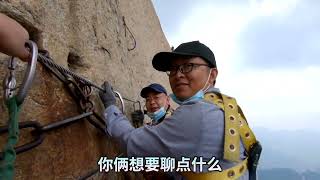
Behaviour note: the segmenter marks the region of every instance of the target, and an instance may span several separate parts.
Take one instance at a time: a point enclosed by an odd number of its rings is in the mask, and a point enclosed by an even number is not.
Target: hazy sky
[[[217,86],[224,93],[235,97],[245,113],[251,125],[275,129],[294,129],[311,128],[319,132],[320,125],[320,46],[320,1],[315,0],[207,0],[153,0],[154,5],[164,32],[170,45],[176,47],[181,43],[194,40],[199,40],[210,47],[215,55],[219,72]]]

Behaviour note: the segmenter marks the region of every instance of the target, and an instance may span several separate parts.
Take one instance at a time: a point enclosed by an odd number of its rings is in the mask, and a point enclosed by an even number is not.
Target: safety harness
[[[182,174],[189,180],[232,180],[240,178],[246,171],[248,168],[249,172],[249,179],[252,180],[256,179],[256,169],[259,158],[262,150],[261,146],[255,137],[247,122],[245,117],[241,109],[238,105],[235,99],[229,96],[225,95],[221,93],[216,92],[214,93],[206,93],[204,99],[218,106],[224,111],[225,115],[225,122],[224,135],[225,139],[224,144],[224,154],[223,158],[230,161],[239,163],[236,166],[226,169],[221,172],[214,172],[200,173],[188,172]],[[240,138],[241,138],[248,156],[248,157],[241,161],[240,158]]]

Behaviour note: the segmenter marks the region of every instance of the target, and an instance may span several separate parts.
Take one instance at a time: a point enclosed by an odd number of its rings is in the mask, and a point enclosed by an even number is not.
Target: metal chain
[[[93,87],[97,88],[99,90],[104,92],[105,90],[99,86],[84,78],[65,68],[55,63],[54,62],[48,55],[48,53],[45,55],[39,53],[39,61],[46,65],[50,70],[54,72],[54,70],[53,68],[57,69],[61,74],[68,75],[74,78],[75,80],[80,81],[80,82],[88,87],[92,86]],[[114,91],[115,95],[120,99],[122,107],[122,111],[124,114],[125,110],[124,105],[123,99],[124,100],[134,103],[139,103],[140,105],[140,101],[134,101],[125,97],[122,97],[120,93],[118,91]],[[61,76],[55,74],[59,79],[65,82]]]
[[[41,58],[40,62],[41,62],[59,79],[65,84],[66,84],[68,89],[70,93],[74,99],[79,105],[81,107],[81,111],[84,112],[93,112],[93,117],[98,120],[98,122],[94,120],[93,120],[92,116],[87,117],[88,122],[104,134],[108,135],[104,129],[105,125],[104,118],[99,115],[95,110],[94,106],[94,102],[91,99],[92,91],[92,87],[96,87],[96,85],[72,72],[54,63],[50,57],[48,57],[48,53],[47,52],[45,56],[41,54]],[[99,87],[99,88],[103,90],[103,89]],[[123,101],[122,104],[124,106]]]
[[[88,80],[82,77],[67,69],[53,62],[53,60],[49,57],[45,57],[44,55],[40,54],[39,55],[39,60],[44,63],[50,65],[50,66],[55,68],[59,70],[61,72],[69,75],[73,77],[74,79],[84,82],[84,83],[94,87],[102,91],[104,91],[104,89],[100,87]]]
[[[94,112],[88,112],[62,120],[53,122],[46,125],[41,126],[41,124],[37,121],[27,121],[19,122],[19,129],[33,128],[32,129],[31,134],[32,134],[34,138],[35,139],[23,145],[14,148],[16,152],[16,154],[19,154],[30,150],[36,147],[42,143],[45,137],[44,135],[48,132],[54,130],[62,128],[70,125],[91,116],[92,115],[94,115]],[[8,132],[9,127],[7,126],[0,126],[0,134],[4,134],[4,133]],[[4,159],[3,158],[3,152],[0,152],[0,160]]]

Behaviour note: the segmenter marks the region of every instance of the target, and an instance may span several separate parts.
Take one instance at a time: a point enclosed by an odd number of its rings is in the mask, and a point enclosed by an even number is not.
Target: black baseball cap
[[[200,57],[208,63],[210,67],[214,68],[216,67],[216,63],[215,58],[213,53],[207,46],[203,44],[198,41],[190,41],[192,42],[188,42],[181,44],[175,49],[171,52],[160,52],[158,53],[153,57],[152,64],[155,69],[159,71],[166,71],[169,69],[172,60],[177,58],[178,57],[186,57],[190,56],[193,57]]]
[[[146,98],[147,93],[151,92],[154,91],[152,92],[165,93],[167,95],[166,89],[161,85],[156,83],[152,83],[154,84],[150,84],[149,86],[145,87],[141,90],[140,95],[141,97]]]

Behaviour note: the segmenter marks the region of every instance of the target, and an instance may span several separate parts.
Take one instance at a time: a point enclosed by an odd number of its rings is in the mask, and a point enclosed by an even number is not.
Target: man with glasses
[[[170,98],[167,94],[167,92],[165,88],[161,85],[156,83],[153,83],[143,88],[140,93],[140,96],[145,99],[145,104],[147,112],[147,114],[151,119],[152,121],[145,124],[154,126],[162,122],[163,120],[171,115],[173,111],[170,104]],[[163,173],[155,172],[149,172],[147,173],[143,173],[145,179],[147,180],[166,179],[168,178],[167,174]]]
[[[108,83],[104,83],[105,93],[100,94],[102,100],[105,104],[106,109],[105,113],[107,128],[107,132],[120,141],[129,156],[146,157],[146,156],[161,157],[173,157],[177,160],[189,160],[189,169],[180,170],[173,173],[174,179],[210,179],[214,180],[235,179],[247,180],[249,177],[248,170],[253,169],[248,165],[248,154],[251,154],[250,147],[255,146],[256,140],[246,121],[244,116],[240,108],[236,103],[235,99],[229,96],[222,94],[218,89],[214,87],[218,73],[215,58],[213,52],[205,45],[196,40],[179,45],[173,52],[160,52],[155,55],[152,62],[154,68],[159,71],[166,72],[168,75],[173,94],[170,95],[173,100],[180,105],[169,118],[165,118],[163,122],[156,126],[147,126],[136,129],[133,128],[126,118],[116,106],[114,106],[115,98]],[[212,168],[214,160],[219,160]],[[211,172],[213,167],[215,171]],[[112,104],[110,100],[112,96]]]
[[[173,111],[170,104],[170,99],[165,88],[161,85],[156,83],[153,83],[148,86],[143,88],[140,93],[141,97],[145,98],[145,104],[147,112],[147,114],[152,120],[153,121],[149,124],[152,125],[156,125],[162,122],[164,118],[170,116]]]

